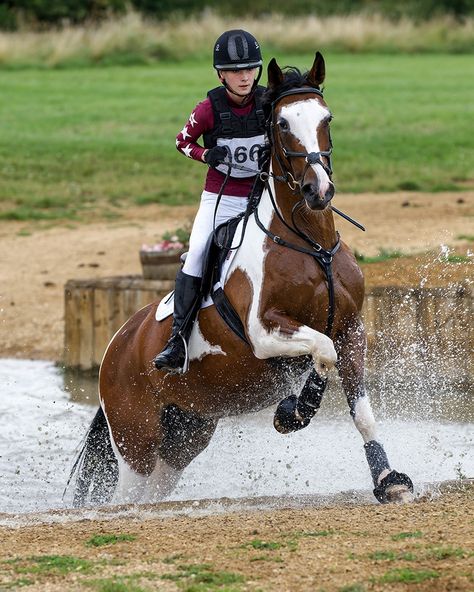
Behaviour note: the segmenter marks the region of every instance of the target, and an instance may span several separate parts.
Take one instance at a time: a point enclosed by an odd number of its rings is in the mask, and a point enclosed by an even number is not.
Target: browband
[[[313,87],[299,87],[301,88],[296,88],[288,90],[279,95],[272,103],[272,109],[276,103],[286,96],[290,96],[295,94],[312,93],[316,94],[321,97],[323,97],[322,91]]]

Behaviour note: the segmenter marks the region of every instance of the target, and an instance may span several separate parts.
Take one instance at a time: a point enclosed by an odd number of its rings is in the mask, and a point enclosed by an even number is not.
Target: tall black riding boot
[[[202,278],[188,275],[180,270],[177,273],[174,296],[174,316],[171,336],[167,344],[161,353],[156,356],[153,361],[155,367],[169,372],[180,373],[186,371],[185,365],[187,360],[187,345],[197,313],[199,309],[201,301],[201,294],[200,290]]]

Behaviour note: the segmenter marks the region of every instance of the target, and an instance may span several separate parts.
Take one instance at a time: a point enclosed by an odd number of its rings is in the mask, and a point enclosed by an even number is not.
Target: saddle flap
[[[214,232],[210,236],[207,243],[203,260],[202,277],[202,293],[204,299],[210,295],[213,285],[220,280],[222,268],[229,254],[237,227],[244,215],[242,214],[238,216],[230,219],[217,227]]]

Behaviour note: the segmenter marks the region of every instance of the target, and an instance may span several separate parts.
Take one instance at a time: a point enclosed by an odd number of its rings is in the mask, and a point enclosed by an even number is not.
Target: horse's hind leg
[[[375,421],[368,396],[365,391],[364,378],[364,364],[366,348],[366,337],[363,325],[360,320],[355,320],[345,333],[336,340],[335,344],[338,355],[338,369],[354,423],[363,438],[365,453],[375,488],[374,494],[380,503],[412,501],[413,484],[408,476],[391,469],[386,452],[377,437]]]
[[[201,417],[196,414],[184,411],[176,405],[168,405],[162,409],[156,428],[160,434],[159,438],[140,450],[140,460],[138,470],[134,470],[116,449],[116,453],[119,459],[119,479],[114,502],[143,503],[156,503],[171,493],[175,487],[184,469],[208,444],[215,430],[217,423],[213,420]],[[151,471],[147,470],[149,466],[153,467]]]
[[[119,455],[119,478],[116,490],[113,499],[113,503],[142,503],[155,502],[161,500],[172,492],[181,475],[182,471],[176,470],[165,462],[161,458],[157,457],[153,470],[149,475],[140,473],[133,470],[127,462]]]

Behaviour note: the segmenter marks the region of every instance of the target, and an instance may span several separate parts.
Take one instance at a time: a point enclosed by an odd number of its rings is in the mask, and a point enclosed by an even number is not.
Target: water
[[[186,470],[170,500],[182,500],[229,497],[234,498],[268,495],[331,494],[352,489],[369,490],[371,483],[360,436],[353,425],[338,385],[329,391],[318,415],[307,429],[284,437],[273,430],[271,409],[255,414],[222,420],[210,445]],[[97,409],[96,381],[65,375],[51,363],[0,359],[0,385],[2,394],[0,402],[0,512],[21,513],[64,507],[62,494],[76,449]],[[373,395],[372,400],[379,423],[379,430],[393,467],[409,474],[420,491],[425,483],[474,476],[474,401],[469,391],[444,387],[433,393],[421,389],[405,392],[406,384],[392,383],[386,376],[382,378],[385,392],[383,398]],[[380,377],[374,387],[381,384]]]

